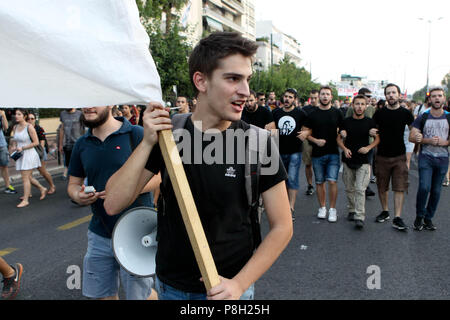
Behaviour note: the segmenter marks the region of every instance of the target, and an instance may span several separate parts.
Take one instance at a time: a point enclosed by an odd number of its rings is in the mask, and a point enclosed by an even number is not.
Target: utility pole
[[[433,21],[432,19],[425,20],[424,18],[417,18],[422,21],[426,21],[429,25],[428,45],[428,49],[427,68],[427,74],[426,87],[427,93],[429,90],[429,78],[430,60],[431,42],[431,26],[432,22],[441,20],[444,18],[442,17],[439,18]]]
[[[273,90],[273,35],[271,32],[270,36],[271,52],[271,90]]]

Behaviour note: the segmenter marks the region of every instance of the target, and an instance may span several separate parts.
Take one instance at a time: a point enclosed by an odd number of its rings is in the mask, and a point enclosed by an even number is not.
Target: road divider
[[[6,256],[7,255],[13,252],[19,250],[16,248],[7,248],[0,250],[0,257]]]
[[[76,220],[67,224],[61,226],[57,228],[57,230],[62,231],[68,230],[78,226],[87,222],[91,220],[92,216],[92,214],[89,215],[84,217]]]

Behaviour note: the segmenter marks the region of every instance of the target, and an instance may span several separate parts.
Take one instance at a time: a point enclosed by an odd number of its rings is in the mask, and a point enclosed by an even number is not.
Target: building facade
[[[280,30],[274,25],[272,21],[256,21],[256,36],[259,46],[257,54],[257,60],[260,61],[264,69],[268,69],[271,64],[277,64],[285,57],[289,57],[290,61],[300,68],[301,61],[300,54],[300,44],[296,39]]]
[[[186,6],[180,10],[179,19],[183,26],[187,27],[186,35],[190,44],[194,45],[203,37],[210,33],[217,31],[228,31],[239,32],[245,37],[252,40],[256,40],[256,33],[255,10],[254,0],[189,0]]]

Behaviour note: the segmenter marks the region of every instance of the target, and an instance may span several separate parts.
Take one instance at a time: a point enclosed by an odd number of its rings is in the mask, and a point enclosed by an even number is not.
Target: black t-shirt
[[[306,105],[308,106],[304,106],[301,110],[305,112],[307,116],[308,115],[310,114],[314,111],[318,108],[318,107],[310,105]]]
[[[242,113],[241,120],[242,120],[249,124],[252,124],[260,128],[264,128],[265,126],[273,121],[272,113],[267,108],[258,106],[257,110],[253,112],[249,112],[245,107]]]
[[[344,142],[345,147],[351,150],[353,156],[349,159],[346,158],[344,153],[342,153],[342,161],[346,163],[361,164],[369,164],[368,154],[364,154],[358,153],[358,150],[363,147],[367,147],[370,143],[370,137],[369,132],[372,128],[376,128],[374,120],[370,118],[365,117],[362,119],[356,119],[352,117],[348,117],[343,120],[342,126],[339,130],[344,130],[347,132],[347,136]]]
[[[302,151],[302,142],[297,136],[305,122],[306,118],[306,114],[299,108],[295,107],[292,111],[287,112],[282,108],[274,109],[272,113],[273,113],[273,118],[277,129],[279,129],[279,134],[280,154],[290,154],[297,153]]]
[[[414,120],[412,113],[406,109],[402,107],[392,110],[385,107],[375,112],[373,118],[379,130],[380,139],[380,143],[377,147],[377,154],[386,157],[397,157],[405,154],[406,150],[404,140],[405,125],[411,125]]]
[[[337,129],[341,127],[344,118],[342,114],[339,110],[332,107],[332,108],[325,110],[318,108],[309,115],[305,123],[305,127],[312,129],[312,137],[326,140],[326,144],[322,147],[320,147],[314,143],[309,143],[313,146],[312,157],[319,157],[330,154],[339,154],[337,143]]]
[[[191,155],[192,161],[182,161],[192,193],[219,275],[228,278],[233,278],[249,260],[253,253],[253,240],[251,222],[248,212],[247,196],[245,190],[245,164],[235,164],[238,156],[237,151],[238,147],[235,143],[233,164],[226,164],[226,149],[223,153],[224,164],[195,164],[194,143],[191,143]],[[161,170],[162,175],[161,194],[164,200],[164,210],[159,210],[158,217],[158,249],[156,259],[156,272],[161,281],[180,290],[188,292],[206,292],[204,285],[200,280],[201,275],[188,236],[174,192],[163,161],[159,145],[156,145],[150,155],[146,169],[156,174]],[[221,139],[225,147],[226,132],[216,133],[213,138],[197,130],[189,117],[186,123],[185,128],[191,136],[200,135],[203,139],[201,151],[203,155],[212,144]],[[278,156],[278,169],[275,175],[261,175],[259,181],[259,192],[263,193],[280,182],[286,180],[287,176],[281,161]],[[228,130],[244,128],[243,121],[237,121],[232,124]],[[179,155],[183,158],[184,149]]]

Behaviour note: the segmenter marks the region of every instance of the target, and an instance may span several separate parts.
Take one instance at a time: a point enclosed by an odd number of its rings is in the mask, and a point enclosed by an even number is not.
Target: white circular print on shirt
[[[280,134],[281,135],[289,135],[294,131],[296,127],[296,123],[295,119],[290,116],[283,116],[278,122],[278,126]]]

